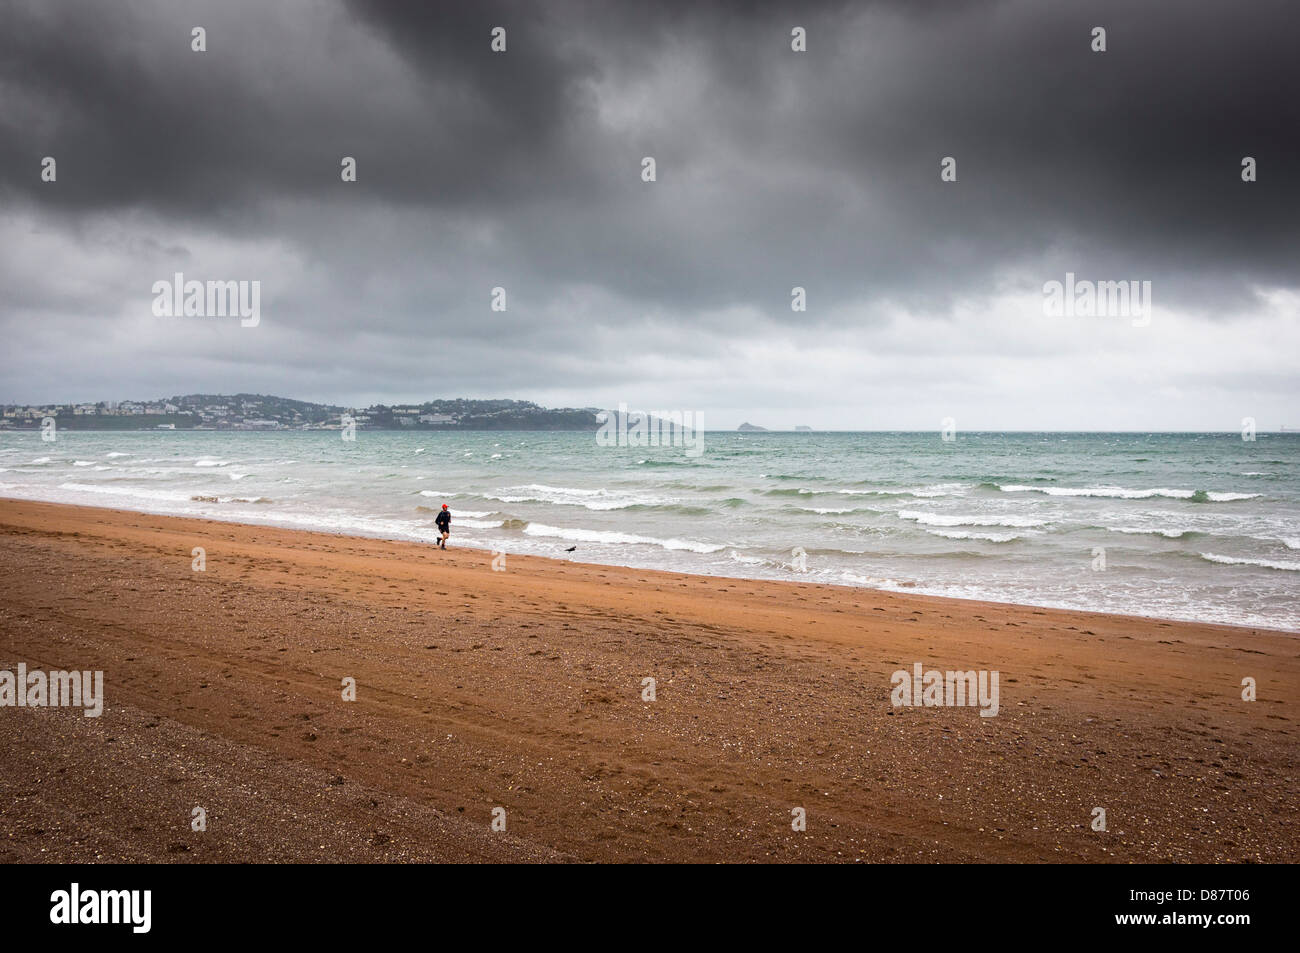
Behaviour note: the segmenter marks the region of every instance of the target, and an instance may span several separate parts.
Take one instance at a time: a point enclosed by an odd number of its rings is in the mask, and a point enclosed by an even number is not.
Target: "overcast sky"
[[[937,429],[947,416],[961,429],[1237,429],[1248,415],[1263,429],[1300,425],[1300,15],[1293,0],[1008,0],[831,4],[663,3],[171,2],[8,2],[0,26],[0,319],[4,340],[0,401],[54,402],[246,391],[349,404],[448,397],[515,397],[552,405],[700,411],[708,427],[811,425],[818,429]],[[154,316],[152,286],[179,271],[188,279],[260,281],[262,319]],[[1120,316],[1046,316],[1043,284],[1076,279],[1150,281],[1153,309],[1146,327]],[[357,182],[341,181],[342,157],[356,157]],[[956,158],[956,182],[941,181],[941,159]],[[1244,156],[1256,158],[1258,181],[1242,182]],[[806,53],[791,50],[792,28],[806,29]],[[807,311],[791,310],[793,287],[806,288]],[[644,156],[656,158],[657,182],[642,181]],[[56,181],[41,181],[45,156],[56,158]],[[192,50],[192,28],[204,27],[207,51]],[[496,26],[506,29],[506,52],[490,49]],[[489,307],[496,286],[506,289],[506,311]],[[1095,26],[1105,27],[1106,52],[1093,52]]]

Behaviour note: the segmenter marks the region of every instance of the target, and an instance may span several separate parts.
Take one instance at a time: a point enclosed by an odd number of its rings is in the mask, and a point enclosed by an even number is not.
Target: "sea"
[[[49,443],[36,432],[0,432],[0,496],[433,543],[435,514],[445,502],[452,512],[452,544],[506,553],[536,555],[593,563],[722,576],[796,581],[1172,619],[1211,621],[1300,632],[1300,434],[1149,433],[959,433],[950,441],[937,433],[706,433],[698,456],[678,447],[599,446],[594,433],[357,431],[352,442],[337,432],[62,431]]]

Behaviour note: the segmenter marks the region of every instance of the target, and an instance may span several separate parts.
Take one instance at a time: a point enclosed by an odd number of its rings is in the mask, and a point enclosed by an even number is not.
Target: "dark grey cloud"
[[[1276,291],[1300,287],[1300,69],[1293,54],[1295,14],[1287,0],[908,3],[357,3],[12,3],[0,39],[0,316],[13,341],[37,347],[36,321],[60,346],[12,367],[9,398],[35,397],[33,386],[125,388],[140,395],[198,388],[276,390],[336,398],[432,393],[563,394],[594,403],[622,384],[720,399],[729,387],[740,407],[768,392],[743,366],[760,350],[810,351],[787,372],[810,374],[808,402],[822,404],[810,355],[826,343],[875,355],[886,339],[902,358],[929,347],[936,374],[951,350],[989,340],[1041,368],[1052,332],[1008,333],[1007,301],[1071,270],[1084,277],[1149,279],[1172,320],[1218,322],[1228,342],[1257,316],[1266,335],[1294,325],[1294,300]],[[179,269],[198,277],[260,278],[267,318],[256,334],[148,322],[149,285]],[[1168,378],[1224,373],[1222,351],[1209,346]],[[1099,362],[1110,340],[1098,331],[1064,344]],[[507,287],[510,312],[487,311],[489,288]],[[358,183],[339,182],[341,156],[358,158]],[[808,288],[809,312],[789,311],[791,286]],[[39,182],[43,155],[59,159],[58,183]],[[790,52],[790,27],[808,29],[808,53]],[[641,156],[657,158],[659,182],[640,182]],[[1259,160],[1259,182],[1240,182],[1243,155]],[[958,182],[939,181],[941,157],[957,158]],[[507,28],[508,53],[490,51],[491,27]],[[208,52],[190,51],[191,27],[206,27]],[[1092,27],[1107,29],[1107,53],[1089,50]],[[921,322],[910,337],[889,336],[900,320]],[[1272,383],[1269,400],[1295,399]]]

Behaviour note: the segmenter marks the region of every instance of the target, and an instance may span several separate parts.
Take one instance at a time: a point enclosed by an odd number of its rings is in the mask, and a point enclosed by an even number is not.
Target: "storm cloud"
[[[711,424],[930,429],[950,415],[966,428],[1233,429],[1249,414],[1265,428],[1300,419],[1294,354],[1300,353],[1300,68],[1294,56],[1295,14],[1287,0],[1127,2],[625,3],[56,3],[9,3],[0,35],[0,319],[7,342],[2,401],[61,401],[244,390],[345,403],[451,396],[517,396],[551,404],[696,408]],[[179,271],[189,278],[261,281],[263,321],[254,329],[218,319],[155,317],[150,287]],[[1151,281],[1155,307],[1148,327],[1113,318],[1045,317],[1042,286],[1070,272],[1084,279]],[[342,157],[356,157],[357,181],[341,181]],[[793,287],[806,288],[807,311],[791,310]],[[489,308],[494,287],[506,288],[507,311]],[[657,181],[641,180],[644,156],[656,159]],[[1258,181],[1242,182],[1245,156],[1257,161]],[[943,158],[956,159],[956,181],[940,180]],[[57,159],[57,180],[42,181],[44,157]],[[791,50],[793,28],[806,30],[807,51]],[[206,30],[206,52],[191,49],[193,28]],[[491,50],[493,28],[506,30],[506,51]],[[1093,28],[1105,28],[1106,51],[1094,51]]]

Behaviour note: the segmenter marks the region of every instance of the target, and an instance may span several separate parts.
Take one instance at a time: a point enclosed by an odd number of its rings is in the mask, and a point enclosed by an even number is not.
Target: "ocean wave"
[[[883,577],[865,576],[848,571],[842,571],[837,574],[839,579],[850,585],[871,588],[911,588],[917,584],[911,582],[901,582],[891,578]]]
[[[1199,553],[1202,558],[1211,562],[1230,565],[1246,565],[1277,570],[1294,571],[1300,571],[1300,562],[1286,562],[1258,559],[1238,558],[1218,555],[1210,553]]]
[[[692,504],[688,503],[652,505],[645,504],[624,508],[629,512],[656,511],[670,517],[674,515],[693,517],[709,517],[718,515],[716,509],[712,506],[701,503]]]
[[[965,491],[973,485],[965,483],[938,483],[906,489],[866,489],[844,488],[815,492],[822,493],[830,493],[849,496],[868,496],[888,498],[903,497],[919,498],[923,499],[965,495]]]
[[[122,468],[122,472],[127,475],[121,479],[128,479],[162,477],[180,474],[193,475],[191,467],[142,467],[132,466]]]
[[[452,498],[460,494],[448,493],[440,491],[428,490],[419,490],[418,495],[430,497]]]
[[[925,531],[931,535],[958,540],[981,540],[999,543],[1011,542],[1023,538],[1021,534],[1013,533],[999,533],[995,532],[985,533],[971,531],[930,529]]]
[[[455,521],[454,525],[460,527],[466,527],[480,529],[493,529],[502,528],[504,521],[490,521],[460,518]]]
[[[1107,526],[1103,527],[1106,531],[1131,535],[1155,535],[1170,539],[1177,539],[1187,537],[1200,537],[1208,534],[1188,529],[1171,529]]]
[[[94,466],[94,461],[73,460],[73,466],[80,467]]]
[[[1284,544],[1288,549],[1295,550],[1300,550],[1300,538],[1295,538],[1279,537],[1278,540]]]
[[[997,486],[1002,492],[1036,492],[1059,497],[1090,497],[1128,499],[1146,499],[1156,497],[1190,500],[1194,502],[1228,502],[1256,498],[1259,493],[1245,493],[1157,488],[1139,490],[1116,487],[1068,488],[1064,487],[1045,487],[1009,484]]]
[[[522,486],[500,488],[494,493],[483,493],[483,498],[513,504],[528,502],[538,502],[556,505],[578,506],[595,511],[619,510],[637,507],[657,507],[674,505],[677,500],[612,493],[603,488],[592,490],[531,484]]]
[[[921,488],[908,491],[913,497],[926,498],[961,495],[953,491],[966,490],[969,485],[961,483],[942,483],[929,485]]]
[[[193,463],[195,467],[221,467],[229,465],[230,461],[218,460],[210,458],[200,458]]]
[[[651,545],[674,551],[681,550],[704,554],[716,552],[725,549],[725,545],[681,539],[662,539],[612,531],[565,528],[530,522],[523,530],[526,535],[556,538],[570,541],[622,545]]]
[[[117,458],[131,455],[130,453],[124,452],[113,451],[105,454],[106,457],[110,458]]]
[[[968,526],[1004,526],[1014,528],[1034,528],[1048,525],[1048,520],[1001,515],[975,516],[945,514],[903,510],[898,515],[901,519],[915,521],[922,525],[947,527]]]
[[[50,461],[50,457],[46,456],[32,460],[29,464],[33,465],[48,464]]]

